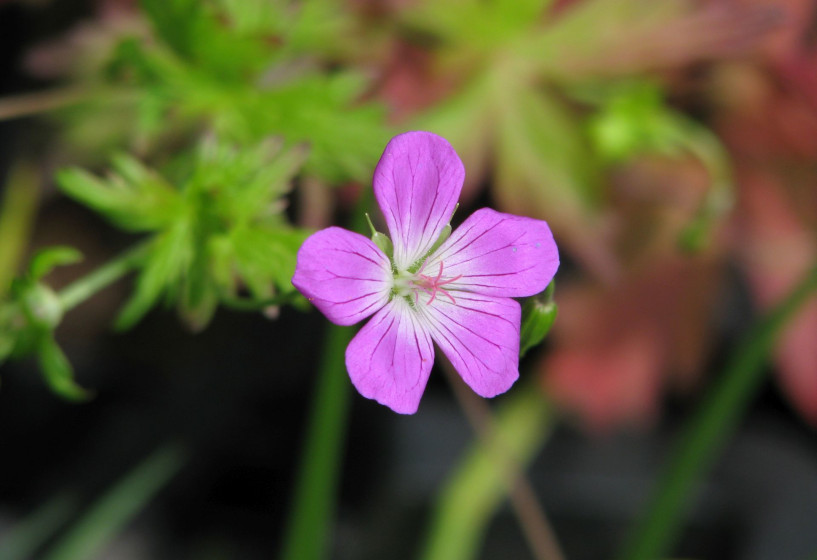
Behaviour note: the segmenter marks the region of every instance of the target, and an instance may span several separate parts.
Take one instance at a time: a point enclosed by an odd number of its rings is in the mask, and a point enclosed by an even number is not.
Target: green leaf
[[[217,307],[219,293],[210,269],[212,259],[207,242],[207,238],[201,238],[197,242],[192,261],[183,275],[181,291],[179,299],[179,312],[185,323],[194,331],[199,331],[205,328],[211,319]]]
[[[137,280],[135,292],[116,320],[115,327],[120,330],[128,329],[138,322],[157,301],[164,292],[169,299],[174,299],[180,288],[179,283],[192,261],[194,250],[194,241],[191,229],[187,221],[181,220],[169,229],[158,235],[154,241],[143,268]]]
[[[65,246],[59,246],[46,248],[41,250],[33,257],[29,266],[29,278],[33,281],[38,281],[56,267],[73,264],[81,261],[83,257],[81,252],[74,248]]]
[[[304,230],[286,229],[262,229],[239,229],[233,232],[232,242],[234,249],[235,265],[239,275],[256,298],[262,299],[272,296],[271,289],[273,285],[285,292],[293,290],[291,279],[295,270],[297,251],[310,232]]]
[[[89,510],[80,516],[69,532],[55,543],[44,557],[44,560],[85,560],[97,558],[106,545],[130,523],[133,519],[179,471],[185,463],[184,453],[177,447],[169,444],[159,448],[137,465],[96,501]]]
[[[206,21],[203,17],[202,0],[140,0],[140,6],[151,22],[158,36],[166,43],[183,56],[192,56],[196,39],[195,32],[200,30],[201,22]]]
[[[106,180],[100,179],[83,170],[74,168],[61,170],[56,176],[58,184],[65,193],[85,205],[98,212],[117,225],[129,231],[148,231],[158,229],[172,220],[176,213],[180,211],[180,200],[177,192],[161,176],[142,165],[138,160],[126,155],[119,155],[112,160],[116,171]]]
[[[57,531],[75,516],[76,506],[76,497],[66,494],[59,494],[39,506],[30,514],[6,530],[0,543],[0,558],[7,560],[28,560],[35,557],[36,552],[48,541],[53,538]]]
[[[531,90],[508,88],[508,97],[499,101],[502,106],[501,113],[500,144],[498,152],[498,196],[506,198],[518,196],[518,200],[509,200],[509,206],[525,205],[524,199],[530,197],[537,202],[535,208],[548,209],[559,208],[559,213],[582,215],[595,206],[599,199],[599,168],[594,162],[581,128],[568,110],[549,95]]]
[[[38,345],[38,360],[45,379],[52,391],[64,398],[71,401],[84,401],[91,397],[91,393],[77,384],[74,380],[73,370],[68,360],[51,335],[47,334],[43,336]]]

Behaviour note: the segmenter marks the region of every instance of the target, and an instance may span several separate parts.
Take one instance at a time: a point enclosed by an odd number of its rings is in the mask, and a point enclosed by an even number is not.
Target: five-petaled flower
[[[434,362],[433,340],[469,386],[484,398],[506,392],[518,377],[521,311],[519,303],[511,298],[535,295],[546,288],[559,266],[558,251],[549,228],[544,221],[500,213],[486,207],[475,212],[446,238],[464,179],[464,165],[446,139],[427,132],[407,132],[390,140],[374,172],[373,187],[391,236],[393,247],[381,247],[362,235],[332,226],[310,236],[299,250],[293,284],[333,323],[348,326],[374,315],[350,343],[346,351],[346,365],[353,384],[363,396],[374,399],[400,413],[415,413]]]

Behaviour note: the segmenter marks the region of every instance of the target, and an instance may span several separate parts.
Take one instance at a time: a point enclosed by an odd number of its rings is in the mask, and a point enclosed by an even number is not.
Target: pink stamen
[[[425,266],[425,262],[418,271],[419,282],[415,281],[415,285],[432,296],[426,304],[428,305],[432,303],[436,297],[437,293],[439,292],[446,296],[454,305],[457,301],[442,287],[455,281],[461,278],[462,274],[446,280],[442,280],[443,269],[444,265],[441,260],[439,270],[437,276],[433,278],[421,273]],[[416,302],[419,302],[419,292],[415,292]]]

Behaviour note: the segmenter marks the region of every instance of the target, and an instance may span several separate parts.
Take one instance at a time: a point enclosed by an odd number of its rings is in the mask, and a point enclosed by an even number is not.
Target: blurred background
[[[498,416],[519,409],[520,459],[568,559],[625,558],[631,537],[695,412],[717,401],[723,378],[747,380],[705,419],[697,462],[702,468],[682,490],[687,509],[673,528],[667,558],[813,560],[817,552],[817,299],[801,298],[767,338],[739,344],[817,262],[817,6],[812,0],[0,0],[0,282],[0,559],[249,559],[274,557],[284,547],[317,387],[333,355],[328,321],[295,294],[289,284],[299,243],[316,228],[357,223],[370,204],[371,173],[389,137],[404,130],[430,130],[447,137],[464,160],[467,177],[457,221],[482,205],[549,221],[563,258],[556,282],[557,321],[545,342],[522,357],[518,386],[489,403]],[[352,392],[340,362],[338,457],[323,465],[338,482],[325,558],[532,558],[509,502],[474,473],[474,493],[456,499],[479,445],[441,372],[435,369],[417,415],[401,416]],[[456,512],[445,526],[445,503]]]

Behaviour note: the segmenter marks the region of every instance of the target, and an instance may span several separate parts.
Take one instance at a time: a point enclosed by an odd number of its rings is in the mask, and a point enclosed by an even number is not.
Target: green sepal
[[[41,250],[34,255],[28,269],[29,278],[33,281],[38,281],[56,267],[73,264],[81,261],[83,257],[81,252],[72,247],[64,246],[47,247]]]
[[[51,390],[67,400],[76,401],[83,401],[91,398],[92,394],[74,381],[73,369],[68,360],[51,335],[43,335],[38,348],[38,361],[45,379]]]
[[[520,334],[520,357],[524,356],[528,350],[542,342],[549,332],[557,316],[558,308],[556,303],[553,299],[554,285],[552,282],[543,293],[527,299],[523,306]]]
[[[391,260],[393,257],[393,244],[388,236],[376,230],[367,212],[366,215],[365,213],[366,219],[372,232],[371,238],[377,247]]]

